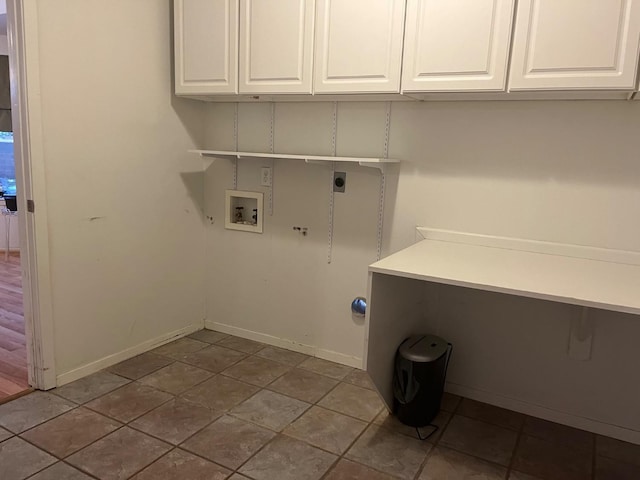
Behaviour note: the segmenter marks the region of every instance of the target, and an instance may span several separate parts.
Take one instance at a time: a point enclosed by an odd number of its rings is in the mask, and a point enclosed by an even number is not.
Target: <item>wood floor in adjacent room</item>
[[[23,302],[21,278],[21,269],[19,253],[10,255],[9,260],[5,262],[4,251],[0,259],[0,403],[9,397],[20,394],[29,388],[27,381],[27,368],[25,330],[23,312]]]

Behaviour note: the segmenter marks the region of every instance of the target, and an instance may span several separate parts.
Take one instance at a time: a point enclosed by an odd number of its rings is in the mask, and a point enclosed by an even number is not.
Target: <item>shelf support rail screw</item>
[[[275,102],[271,102],[270,128],[270,153],[274,154],[274,138],[275,116],[275,112],[276,106]],[[269,215],[272,216],[273,214],[273,180],[274,174],[275,160],[271,158],[271,184],[268,191]]]
[[[330,265],[332,261],[332,247],[333,235],[334,213],[334,184],[335,162],[332,162],[332,166],[330,179],[329,212],[328,239],[327,262]],[[334,101],[333,110],[332,140],[332,153],[335,158],[337,151],[336,143],[337,131],[337,123],[338,103]]]
[[[234,112],[234,131],[233,133],[234,137],[234,141],[235,151],[238,152],[238,121],[239,103],[236,102]],[[233,161],[233,190],[237,190],[237,184],[238,158],[236,157]]]
[[[380,260],[382,251],[383,233],[384,208],[385,200],[386,168],[381,169],[380,189],[379,196],[378,214],[377,237],[377,251],[376,256],[377,260]],[[388,160],[389,150],[389,136],[390,128],[391,110],[392,102],[388,102],[387,105],[386,116],[385,131],[384,154],[384,158]]]

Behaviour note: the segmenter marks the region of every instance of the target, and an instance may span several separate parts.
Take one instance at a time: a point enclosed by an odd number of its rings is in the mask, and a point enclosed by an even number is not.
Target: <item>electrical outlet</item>
[[[270,167],[262,167],[261,170],[261,186],[265,186],[270,187],[272,186],[272,168]]]

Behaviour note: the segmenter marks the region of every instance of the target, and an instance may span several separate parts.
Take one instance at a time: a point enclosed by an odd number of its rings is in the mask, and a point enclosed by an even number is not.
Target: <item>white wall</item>
[[[40,97],[42,116],[43,153],[46,179],[46,207],[48,212],[57,380],[64,382],[91,371],[85,366],[177,330],[202,324],[204,316],[203,283],[202,173],[199,160],[185,151],[193,147],[202,128],[202,104],[172,97],[171,20],[170,3],[154,0],[126,1],[71,0],[61,3],[38,0]]]
[[[640,103],[619,101],[539,102],[466,102],[396,103],[392,104],[389,156],[403,161],[398,174],[388,176],[384,250],[386,255],[414,242],[416,225],[454,230],[640,251],[640,164],[637,151],[637,133],[640,129]],[[231,188],[231,163],[217,160],[206,172],[207,212],[217,220],[208,227],[208,320],[240,329],[259,333],[316,347],[321,355],[355,364],[363,355],[363,328],[349,313],[350,300],[366,291],[367,265],[375,260],[378,177],[375,171],[356,167],[348,169],[347,194],[337,196],[333,263],[326,263],[330,169],[277,160],[274,173],[274,214],[265,218],[265,235],[225,231],[221,219],[224,188]],[[570,320],[575,311],[564,306],[511,301],[499,296],[447,293],[448,301],[438,303],[440,320],[432,327],[457,345],[450,379],[461,388],[486,394],[486,400],[501,396],[571,414],[640,430],[636,407],[640,399],[640,388],[629,385],[640,356],[631,339],[639,337],[640,325],[634,317],[598,313],[594,357],[590,362],[574,362],[565,356]],[[332,104],[281,104],[276,104],[275,151],[288,153],[331,153]],[[383,155],[386,103],[340,103],[338,112],[337,155]],[[269,106],[239,105],[239,149],[264,150],[269,148]],[[233,105],[209,105],[205,147],[233,149]],[[239,187],[260,190],[258,172],[262,161],[240,160]],[[293,225],[309,226],[311,235],[303,239],[291,229]]]

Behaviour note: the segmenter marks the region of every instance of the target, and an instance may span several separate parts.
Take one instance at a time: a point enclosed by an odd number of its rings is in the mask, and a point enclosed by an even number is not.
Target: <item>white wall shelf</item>
[[[385,174],[385,167],[389,164],[396,164],[401,160],[384,158],[354,157],[322,156],[295,154],[285,154],[252,152],[229,151],[207,150],[189,150],[189,152],[199,154],[203,157],[212,158],[265,158],[295,160],[305,161],[307,163],[325,163],[330,162],[355,163],[361,166],[378,169]]]
[[[370,266],[368,271],[415,279],[588,307],[640,315],[640,253],[499,237],[493,237],[419,228],[419,232],[425,239]]]

